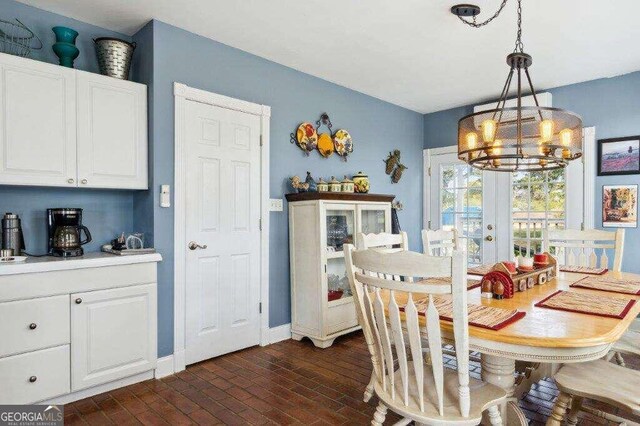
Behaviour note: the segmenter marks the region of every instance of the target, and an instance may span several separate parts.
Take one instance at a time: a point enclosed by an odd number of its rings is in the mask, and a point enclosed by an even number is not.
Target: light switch
[[[282,212],[283,210],[283,200],[281,199],[270,199],[269,211],[276,212]]]
[[[161,185],[160,203],[160,207],[164,208],[168,208],[171,206],[170,199],[170,185]]]

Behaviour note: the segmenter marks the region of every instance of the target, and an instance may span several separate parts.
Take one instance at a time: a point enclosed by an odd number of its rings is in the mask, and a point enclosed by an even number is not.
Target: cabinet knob
[[[35,376],[30,376],[29,381],[31,383],[33,383],[37,381],[37,377]]]
[[[81,182],[81,184],[86,184],[88,183],[87,179],[82,179]]]
[[[76,304],[80,304],[82,303],[82,299],[81,298],[77,298],[76,300],[75,298],[75,302]]]
[[[70,184],[72,184],[76,181],[72,178],[70,178],[66,181]]]
[[[37,324],[36,323],[32,323],[29,325],[29,329],[31,330],[35,330],[37,328]]]

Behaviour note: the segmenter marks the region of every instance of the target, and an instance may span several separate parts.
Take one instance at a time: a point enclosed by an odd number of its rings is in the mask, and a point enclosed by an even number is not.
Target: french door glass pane
[[[440,219],[441,227],[445,229],[455,228],[458,232],[461,246],[466,247],[469,265],[483,264],[482,241],[482,231],[483,227],[482,212],[483,195],[482,190],[482,172],[467,165],[455,164],[445,164],[440,166]]]
[[[552,171],[528,172],[517,172],[512,175],[512,234],[514,246],[513,250],[515,255],[535,254],[542,250],[542,237],[543,229],[563,229],[565,225],[566,191],[564,170],[554,170]]]

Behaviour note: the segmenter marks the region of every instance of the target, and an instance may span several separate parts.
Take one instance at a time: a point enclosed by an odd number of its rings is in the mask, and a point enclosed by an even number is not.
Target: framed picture
[[[608,139],[603,139],[598,141],[598,176],[612,175],[635,174],[640,174],[640,136]]]
[[[638,205],[638,185],[603,185],[602,203],[603,227],[616,227],[633,228],[637,227]]]

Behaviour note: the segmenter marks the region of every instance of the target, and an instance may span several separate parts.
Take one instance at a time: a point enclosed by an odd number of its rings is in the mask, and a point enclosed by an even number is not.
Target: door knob
[[[188,244],[188,248],[193,251],[193,250],[200,249],[207,249],[207,245],[201,245],[195,242],[196,241],[192,241]]]
[[[489,224],[488,226],[487,224],[487,229],[489,230],[493,230],[493,225]]]
[[[82,299],[81,298],[77,298],[76,300],[75,298],[75,302],[76,304],[80,304],[82,303]]]
[[[37,376],[30,376],[29,381],[31,383],[33,383],[37,381]]]
[[[494,238],[490,235],[488,235],[485,239],[485,240],[490,242],[493,241]]]
[[[72,178],[70,178],[66,181],[70,184],[72,184],[76,181]]]
[[[87,179],[82,179],[81,182],[83,184],[87,184],[88,183]]]
[[[37,324],[36,323],[32,323],[29,325],[29,329],[31,330],[35,330],[37,328]]]

